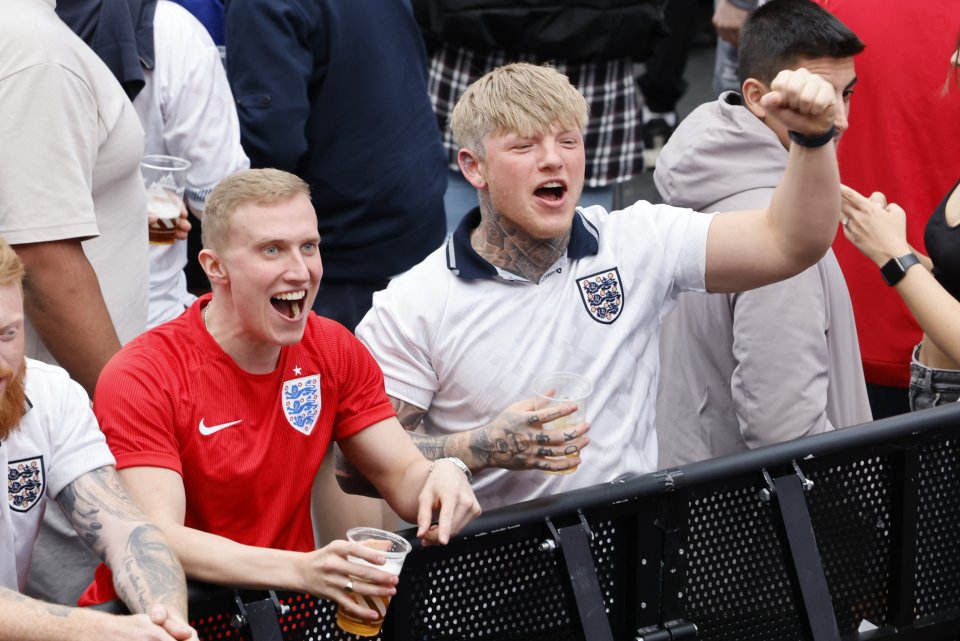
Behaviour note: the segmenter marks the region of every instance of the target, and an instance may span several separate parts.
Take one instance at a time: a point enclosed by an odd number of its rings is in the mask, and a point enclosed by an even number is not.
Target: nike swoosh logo
[[[230,422],[212,426],[206,426],[202,418],[199,425],[199,431],[201,435],[208,436],[213,434],[219,431],[237,424],[241,423],[243,419]]]

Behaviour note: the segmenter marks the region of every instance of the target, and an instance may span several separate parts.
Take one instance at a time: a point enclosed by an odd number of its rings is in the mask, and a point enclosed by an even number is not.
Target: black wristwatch
[[[893,258],[886,263],[880,270],[882,277],[888,286],[895,286],[905,276],[908,269],[920,262],[915,254],[910,253],[903,256]]]

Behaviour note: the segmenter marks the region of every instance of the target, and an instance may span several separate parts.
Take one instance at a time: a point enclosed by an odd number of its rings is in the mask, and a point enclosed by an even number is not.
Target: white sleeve
[[[163,142],[168,153],[191,161],[187,176],[187,196],[193,211],[202,212],[206,197],[219,181],[230,174],[249,167],[249,161],[241,146],[239,124],[235,104],[217,48],[203,26],[187,11],[172,3],[160,1],[157,8],[155,27],[158,48],[156,77],[160,85],[163,116]]]
[[[383,370],[387,394],[423,409],[429,409],[432,399],[438,388],[438,378],[432,364],[427,330],[429,323],[422,314],[426,305],[417,305],[417,300],[403,294],[404,287],[410,276],[410,272],[393,280],[387,289],[374,294],[372,307],[356,329],[356,336],[364,343]]]
[[[28,388],[28,394],[35,405],[30,411],[44,412],[43,426],[48,432],[48,440],[50,444],[50,460],[47,464],[46,474],[50,499],[56,499],[61,490],[82,475],[105,465],[115,465],[115,460],[98,425],[91,408],[89,399],[85,391],[61,368],[33,362],[28,376],[34,377]]]
[[[689,209],[663,205],[653,205],[644,201],[640,201],[624,210],[611,214],[617,217],[615,233],[620,244],[620,255],[627,256],[630,264],[650,278],[660,281],[666,289],[666,298],[661,317],[673,308],[676,297],[683,291],[705,292],[706,249],[708,232],[715,215],[700,213]]]

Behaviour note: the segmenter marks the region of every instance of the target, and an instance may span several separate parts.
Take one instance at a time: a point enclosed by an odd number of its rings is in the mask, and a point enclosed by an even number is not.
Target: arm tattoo
[[[86,544],[104,561],[106,553],[106,544],[102,536],[104,517],[122,520],[144,520],[143,514],[122,485],[113,467],[101,467],[81,476],[61,491],[57,498],[62,510]]]
[[[61,605],[48,603],[34,599],[15,591],[0,586],[0,601],[6,601],[12,603],[17,603],[29,608],[33,614],[41,615],[45,614],[51,616],[59,618],[67,618],[74,609]]]
[[[394,397],[389,397],[397,414],[397,418],[406,431],[414,431],[420,424],[427,411],[419,407]]]
[[[119,596],[135,611],[146,612],[150,605],[155,602],[176,603],[183,593],[184,587],[184,576],[177,560],[163,538],[161,531],[154,525],[144,524],[137,527],[131,532],[126,544],[121,564],[122,569],[115,568],[115,582]]]
[[[134,612],[145,612],[150,605],[160,602],[169,604],[184,612],[186,605],[185,582],[182,567],[157,527],[147,521],[146,517],[122,483],[115,469],[110,466],[99,468],[81,476],[63,490],[57,500],[79,534],[104,561],[109,561],[118,594]]]
[[[346,457],[338,446],[334,443],[335,467],[335,474],[338,485],[345,493],[378,498],[382,498],[379,492]],[[426,413],[423,409],[394,397],[389,397],[396,413],[398,420],[423,452],[416,434],[412,433],[419,425]]]
[[[432,461],[449,456],[457,456],[446,451],[447,447],[448,436],[434,436],[414,431],[422,422],[427,412],[421,408],[391,397],[397,412],[399,420],[425,458]]]
[[[335,474],[336,480],[339,486],[345,493],[352,494],[374,498],[382,498],[377,488],[364,477],[360,472],[346,457],[337,445],[333,443],[335,459]]]

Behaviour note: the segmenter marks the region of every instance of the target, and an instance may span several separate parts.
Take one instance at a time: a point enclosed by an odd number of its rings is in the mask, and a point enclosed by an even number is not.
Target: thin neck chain
[[[209,303],[208,305],[204,307],[202,314],[202,318],[204,325],[205,329],[209,332],[208,317]]]

